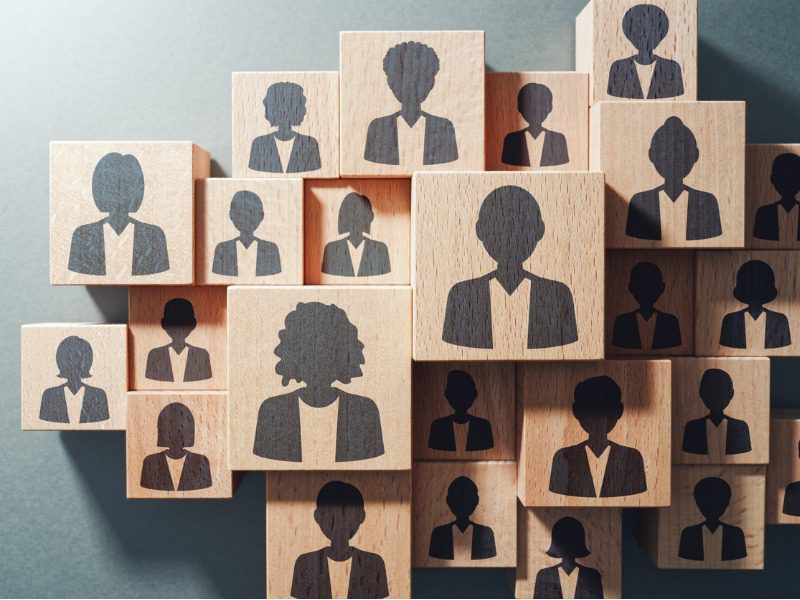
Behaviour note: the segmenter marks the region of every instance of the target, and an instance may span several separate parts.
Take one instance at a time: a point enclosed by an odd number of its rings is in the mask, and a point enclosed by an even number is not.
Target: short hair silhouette
[[[544,235],[545,226],[538,203],[530,192],[521,187],[513,185],[506,185],[491,191],[482,202],[476,224],[476,234],[489,255],[498,262],[523,262],[532,255],[538,243]]]
[[[363,496],[355,486],[341,481],[330,481],[321,488],[317,496],[314,517],[322,532],[328,539],[341,538],[348,540],[353,538],[364,521],[366,516]]]
[[[102,157],[95,167],[92,180],[92,192],[95,203],[99,211],[106,213],[119,211],[129,213],[136,212],[142,203],[144,195],[144,175],[138,159],[134,156],[111,152]]]
[[[477,388],[472,377],[468,372],[461,370],[450,370],[447,375],[447,380],[445,390],[445,396],[451,406],[456,410],[460,408],[466,410],[472,406],[478,394]]]
[[[529,124],[541,125],[553,110],[553,96],[551,90],[546,85],[531,82],[526,84],[519,90],[517,98],[517,107],[519,112]]]
[[[636,301],[641,304],[648,304],[655,303],[663,293],[666,287],[661,270],[658,266],[652,263],[643,261],[636,264],[631,270],[628,288],[630,292]]]
[[[195,422],[191,411],[184,403],[174,402],[165,406],[160,412],[157,421],[157,446],[169,448],[184,448],[194,446]]]
[[[716,477],[708,477],[699,481],[694,487],[693,494],[697,507],[701,513],[706,519],[717,520],[725,513],[730,503],[732,492],[730,485],[723,479]]]
[[[56,363],[59,370],[58,377],[69,379],[82,379],[91,377],[91,367],[93,363],[93,351],[90,343],[86,340],[77,336],[68,336],[59,343],[56,352]]]
[[[590,378],[578,383],[574,391],[572,409],[573,414],[583,429],[588,433],[599,430],[607,433],[613,430],[624,411],[624,406],[621,400],[622,395],[620,387],[611,377],[603,375]]]
[[[669,19],[664,10],[653,4],[639,4],[628,9],[623,17],[622,24],[622,29],[625,36],[636,49],[642,51],[651,51],[658,47],[667,35],[669,28]]]
[[[350,192],[343,199],[338,212],[338,230],[339,234],[349,233],[354,231],[366,233],[370,232],[371,223],[374,219],[374,213],[371,202],[367,196],[354,192]]]
[[[259,196],[255,192],[243,190],[235,192],[232,198],[229,211],[229,216],[231,221],[238,231],[252,234],[257,230],[264,218],[264,211],[263,204]]]
[[[161,320],[161,326],[168,334],[186,337],[193,331],[197,324],[192,303],[188,300],[184,298],[173,298],[167,302],[164,306],[163,316]]]
[[[773,160],[770,180],[776,191],[783,196],[796,196],[800,191],[800,156],[792,153],[784,153],[779,155]]]
[[[387,77],[387,84],[400,103],[421,103],[427,98],[435,83],[435,78],[439,71],[440,67],[439,59],[434,49],[423,43],[412,41],[397,44],[388,50],[383,61],[383,70]]]
[[[700,156],[697,140],[693,132],[679,117],[671,116],[655,131],[652,137],[648,156],[658,173],[667,180],[685,177],[690,173]]]
[[[710,410],[724,410],[730,403],[734,396],[734,389],[733,382],[729,374],[725,370],[713,368],[705,371],[701,378],[699,393],[700,397],[705,405]]]
[[[777,297],[778,293],[775,283],[775,276],[771,267],[765,262],[758,260],[750,260],[742,265],[739,269],[736,276],[736,285],[733,291],[734,297],[742,303],[750,305],[761,305],[771,302]]]
[[[456,517],[465,518],[469,517],[476,509],[479,503],[478,487],[468,476],[459,476],[449,484],[446,502],[450,510]]]
[[[291,82],[275,82],[268,87],[263,101],[266,119],[274,126],[284,125],[290,128],[302,124],[306,114],[306,99],[303,88],[298,84]]]
[[[563,517],[556,522],[552,527],[550,548],[546,552],[550,557],[557,558],[582,558],[588,556],[590,552],[586,545],[584,528],[580,521],[572,517]]]

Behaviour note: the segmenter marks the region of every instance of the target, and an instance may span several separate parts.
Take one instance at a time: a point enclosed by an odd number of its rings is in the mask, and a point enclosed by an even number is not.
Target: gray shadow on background
[[[128,288],[125,286],[87,286],[86,289],[90,297],[102,315],[105,323],[122,324],[127,323],[128,317]]]

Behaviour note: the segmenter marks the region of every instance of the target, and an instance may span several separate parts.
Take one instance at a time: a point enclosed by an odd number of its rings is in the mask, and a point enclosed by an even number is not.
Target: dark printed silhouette
[[[576,559],[583,558],[590,555],[590,550],[586,547],[585,531],[581,522],[572,517],[563,517],[553,525],[551,547],[546,551],[549,556],[562,559],[560,563],[540,570],[537,574],[534,587],[533,598],[569,598],[573,597],[577,599],[590,598],[604,598],[601,573],[595,569],[581,565]],[[562,588],[560,570],[568,576],[576,569],[578,570],[577,581],[575,585],[574,595],[565,595]]]
[[[786,486],[782,510],[783,514],[791,516],[800,516],[800,481],[790,483]],[[798,448],[800,454],[800,445],[799,443]]]
[[[350,571],[346,598],[386,598],[389,594],[387,576],[383,559],[377,554],[364,551],[350,545],[350,541],[356,534],[366,517],[363,496],[355,486],[339,481],[331,481],[324,485],[318,493],[314,518],[323,533],[331,542],[329,546],[298,556],[294,565],[291,594],[295,598],[334,598],[328,561],[341,562],[350,560]]]
[[[446,500],[447,504],[456,519],[449,523],[435,527],[432,532],[430,542],[429,553],[430,557],[445,560],[454,560],[454,527],[464,535],[469,527],[472,531],[470,559],[475,560],[488,559],[497,555],[493,530],[489,527],[475,523],[469,518],[476,509],[479,502],[478,488],[472,480],[465,476],[460,476],[450,483]]]
[[[197,323],[191,302],[183,298],[174,298],[165,303],[161,327],[171,339],[170,344],[152,349],[148,354],[145,377],[152,380],[175,382],[191,382],[205,380],[213,377],[209,353],[206,349],[188,344],[186,340],[196,327]],[[182,374],[177,368],[184,359],[184,352],[186,352]]]
[[[538,203],[528,191],[520,187],[509,185],[497,188],[488,194],[481,205],[476,226],[476,234],[487,252],[497,263],[497,270],[480,277],[455,284],[449,292],[442,338],[446,343],[475,348],[492,348],[494,344],[491,299],[491,287],[498,284],[507,295],[511,296],[526,280],[530,287],[527,344],[528,349],[545,348],[566,345],[577,341],[578,335],[572,292],[564,283],[536,276],[524,269],[524,263],[533,253],[545,233],[545,226]]]
[[[773,162],[770,182],[781,197],[778,201],[761,206],[756,212],[753,236],[760,239],[775,241],[781,241],[781,221],[786,220],[792,220],[796,233],[796,241],[800,241],[800,203],[796,197],[800,191],[800,156],[786,152],[776,157]]]
[[[615,427],[624,412],[620,388],[613,379],[607,376],[598,376],[580,382],[575,388],[572,412],[582,428],[588,435],[587,441],[557,451],[552,461],[549,489],[552,493],[581,497],[617,497],[644,493],[647,489],[643,458],[637,449],[621,445],[609,440],[608,435]],[[598,464],[600,486],[595,485],[590,458]]]
[[[109,419],[107,396],[103,389],[88,385],[82,381],[91,377],[91,369],[93,361],[93,351],[89,342],[77,336],[69,336],[60,342],[56,351],[56,363],[59,370],[58,377],[67,380],[64,384],[46,389],[42,394],[39,418],[44,421],[59,423],[67,423],[71,421],[68,409],[67,394],[76,400],[82,395],[78,423],[90,423],[103,421]]]
[[[720,341],[720,345],[736,348],[760,347],[762,343],[765,349],[779,348],[791,345],[790,325],[786,315],[768,309],[764,306],[778,297],[774,273],[768,264],[759,260],[750,260],[742,265],[737,272],[736,283],[733,294],[736,299],[748,307],[725,315],[722,322]],[[760,322],[764,330],[763,339],[747,339],[747,323],[754,324]]]
[[[367,237],[375,215],[368,197],[351,191],[343,199],[338,215],[338,234],[348,234],[346,238],[336,240],[328,243],[324,249],[322,272],[327,274],[352,277],[362,277],[382,275],[391,272],[388,249],[385,243]],[[353,263],[353,250],[361,248],[361,257],[358,265]]]
[[[445,394],[447,401],[454,410],[454,414],[434,420],[431,426],[428,447],[435,450],[454,452],[463,448],[457,448],[455,429],[458,425],[467,426],[466,444],[465,451],[479,451],[493,448],[493,437],[491,424],[488,420],[472,415],[468,412],[478,395],[478,391],[474,381],[470,374],[461,370],[453,370],[448,373]]]
[[[108,213],[108,217],[96,222],[79,226],[74,232],[72,237],[68,267],[70,271],[84,274],[106,276],[106,242],[122,235],[128,227],[132,227],[132,262],[129,269],[133,276],[150,275],[170,270],[165,232],[160,227],[133,219],[129,214],[137,212],[143,201],[145,189],[144,176],[139,162],[135,156],[110,153],[102,157],[95,168],[92,181],[92,194],[99,212]]]
[[[724,480],[716,477],[708,477],[698,482],[694,489],[694,499],[699,510],[705,518],[704,522],[684,528],[681,535],[679,547],[679,557],[689,560],[701,561],[706,560],[714,561],[718,560],[725,561],[741,559],[747,556],[746,544],[744,534],[741,528],[725,523],[720,520],[728,508],[732,493],[730,485]],[[706,548],[704,548],[704,529],[709,533],[705,535],[718,535],[719,528],[721,528],[720,556],[706,556]]]
[[[566,137],[562,134],[543,127],[543,123],[552,111],[553,107],[553,98],[551,90],[546,85],[535,83],[528,83],[521,88],[518,94],[517,103],[518,111],[529,124],[527,128],[507,134],[504,141],[501,161],[506,164],[518,166],[539,166],[543,167],[561,165],[569,162],[567,143]],[[529,137],[537,143],[541,143],[541,155],[532,157],[529,154]],[[543,141],[538,141],[543,134]]]
[[[299,84],[288,82],[278,82],[269,86],[263,101],[265,109],[265,118],[276,131],[253,139],[250,153],[249,168],[257,171],[273,173],[297,173],[317,170],[322,168],[317,140],[313,137],[301,134],[292,129],[302,124],[306,114],[306,99],[303,88]],[[284,162],[280,148],[284,144],[291,144],[291,149],[283,155],[289,158]]]
[[[638,4],[629,9],[623,17],[622,28],[625,35],[637,51],[636,55],[615,61],[610,68],[607,92],[610,96],[633,99],[656,99],[677,97],[684,94],[684,89],[681,68],[679,62],[656,55],[655,50],[665,38],[669,29],[669,17],[660,7],[649,4]],[[650,82],[640,81],[639,70],[637,66],[651,71]]]
[[[268,459],[299,462],[303,460],[301,439],[300,402],[314,408],[325,408],[338,401],[335,461],[340,462],[369,459],[385,454],[379,410],[374,401],[368,398],[351,394],[332,385],[336,380],[347,384],[354,378],[362,376],[361,365],[365,364],[364,345],[358,338],[358,330],[350,321],[345,311],[334,304],[328,305],[316,302],[300,303],[285,317],[285,328],[278,334],[280,342],[273,352],[280,358],[274,369],[281,376],[284,387],[293,379],[306,385],[286,394],[266,399],[259,409],[253,453]]]
[[[187,491],[211,488],[212,480],[209,462],[206,456],[188,451],[186,447],[194,447],[195,427],[194,417],[187,406],[178,402],[173,402],[164,407],[159,414],[157,424],[157,447],[167,448],[161,452],[149,455],[143,461],[140,485],[144,488],[165,491]],[[169,460],[183,461],[177,485],[171,474]]]
[[[370,123],[367,134],[364,158],[370,162],[395,165],[400,164],[401,152],[397,127],[414,129],[424,127],[423,165],[448,163],[458,159],[458,154],[455,130],[451,121],[446,118],[432,115],[422,110],[421,106],[434,87],[436,76],[440,68],[439,58],[432,48],[420,42],[410,41],[398,44],[388,50],[383,61],[383,69],[387,77],[388,86],[401,105],[401,109],[393,114],[375,119]]]

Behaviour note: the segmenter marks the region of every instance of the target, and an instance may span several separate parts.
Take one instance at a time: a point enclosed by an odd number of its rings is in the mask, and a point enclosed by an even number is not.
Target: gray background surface
[[[573,68],[574,18],[586,0],[368,0],[195,1],[131,0],[125,2],[1,0],[0,11],[0,273],[2,407],[0,425],[0,594],[4,596],[262,596],[264,591],[263,474],[248,474],[233,501],[125,501],[123,433],[21,433],[19,427],[19,325],[27,322],[126,320],[125,289],[51,288],[48,284],[48,141],[53,140],[193,140],[212,152],[215,177],[230,174],[230,73],[235,70],[337,70],[339,30],[485,29],[488,66],[495,70],[568,70]],[[747,129],[750,142],[800,142],[800,0],[700,0],[700,98],[748,100]],[[800,528],[768,528],[765,572],[688,572],[655,570],[632,539],[636,513],[626,514],[624,553],[624,594],[631,597],[800,596],[796,565]],[[500,570],[433,569],[415,572],[415,596],[504,596],[511,592]],[[799,406],[797,360],[773,363],[773,406]]]

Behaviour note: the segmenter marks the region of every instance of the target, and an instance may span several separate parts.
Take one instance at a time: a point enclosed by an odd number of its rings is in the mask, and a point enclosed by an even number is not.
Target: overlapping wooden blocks
[[[762,145],[746,145],[746,233],[747,247],[765,249],[800,249],[800,204],[797,197],[800,192],[800,144],[766,144]]]
[[[770,434],[770,453],[766,482],[766,523],[771,524],[800,524],[800,410],[776,410],[772,416]]]

